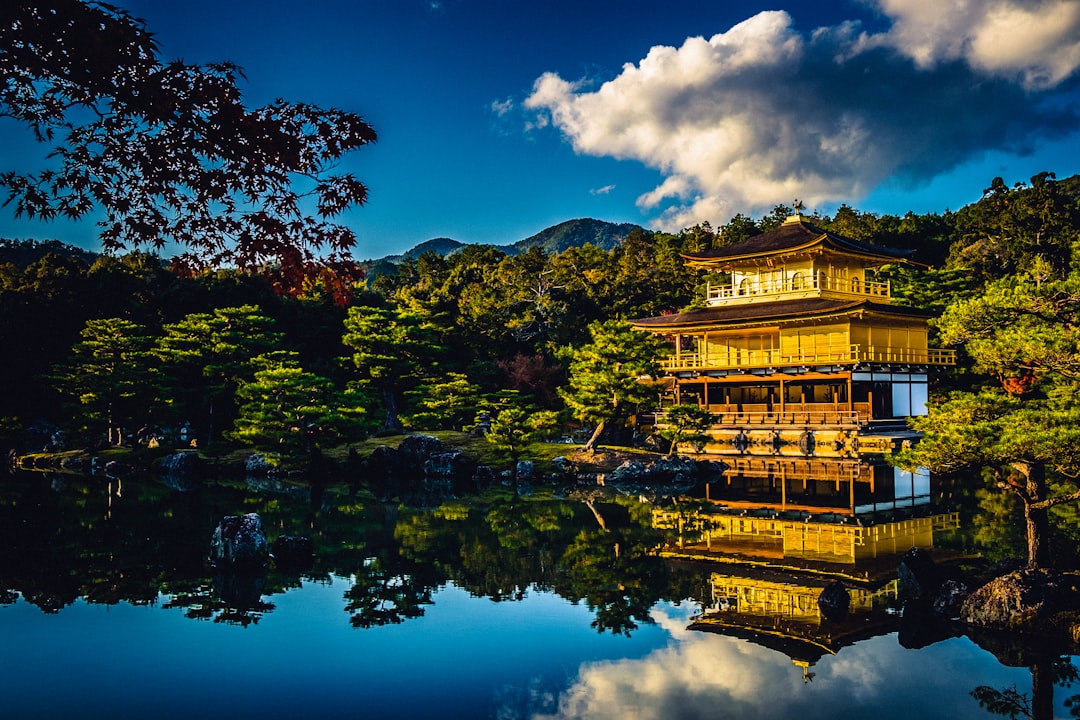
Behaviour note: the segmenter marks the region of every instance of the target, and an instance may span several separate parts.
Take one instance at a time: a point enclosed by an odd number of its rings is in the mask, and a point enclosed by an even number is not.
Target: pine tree
[[[266,368],[256,372],[253,381],[240,387],[237,394],[240,404],[239,413],[229,438],[254,447],[267,454],[273,463],[305,454],[312,459],[316,456],[320,439],[324,437],[348,437],[362,427],[364,408],[360,396],[337,391],[330,380],[301,369],[296,353],[279,352],[262,358]]]
[[[596,428],[583,449],[593,450],[608,423],[633,413],[639,406],[655,403],[657,399],[655,387],[647,381],[658,375],[663,343],[657,336],[634,328],[625,321],[611,320],[589,324],[591,342],[577,348],[564,348],[559,355],[568,362],[569,380],[567,386],[559,389],[559,394],[577,419],[584,423],[594,423]]]
[[[80,334],[82,340],[73,346],[69,360],[53,369],[52,377],[58,391],[77,400],[82,407],[82,415],[91,426],[104,426],[107,441],[111,446],[123,443],[125,425],[149,422],[150,410],[157,389],[153,379],[150,350],[151,340],[143,326],[121,318],[88,320]]]

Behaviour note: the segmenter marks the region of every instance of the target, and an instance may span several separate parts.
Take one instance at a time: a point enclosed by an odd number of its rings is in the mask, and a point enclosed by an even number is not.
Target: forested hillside
[[[263,277],[234,270],[177,275],[152,254],[86,257],[49,246],[5,242],[0,267],[0,347],[4,347],[5,371],[0,382],[0,408],[5,446],[37,450],[54,427],[65,430],[69,443],[92,444],[135,435],[138,429],[187,423],[204,442],[281,443],[287,428],[264,438],[251,429],[271,424],[268,398],[292,398],[310,414],[272,421],[291,427],[318,427],[322,436],[308,441],[351,440],[385,428],[430,429],[467,425],[479,410],[512,403],[530,410],[566,411],[557,390],[566,384],[567,350],[588,342],[590,322],[668,314],[702,302],[704,278],[685,266],[680,254],[721,246],[777,226],[793,209],[781,205],[762,219],[738,215],[716,229],[705,224],[672,234],[627,227],[622,242],[606,249],[589,243],[555,251],[543,249],[575,243],[598,226],[573,220],[516,253],[489,246],[464,245],[448,256],[433,252],[402,258],[394,274],[381,273],[359,284],[347,308],[316,282],[296,297],[277,294]],[[843,206],[833,216],[813,215],[810,222],[842,235],[890,246],[916,248],[918,265],[886,267],[878,274],[892,282],[895,301],[941,311],[951,302],[974,294],[989,281],[1038,268],[1063,277],[1075,264],[1073,252],[1080,235],[1080,180],[1044,173],[1012,187],[996,179],[977,203],[945,214],[878,215]]]

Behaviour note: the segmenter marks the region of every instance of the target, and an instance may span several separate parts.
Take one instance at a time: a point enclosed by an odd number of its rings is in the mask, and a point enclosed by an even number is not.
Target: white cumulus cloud
[[[663,173],[665,180],[637,200],[666,229],[676,230],[704,220],[721,223],[736,212],[764,212],[798,198],[812,208],[828,202],[857,201],[888,178],[915,185],[994,148],[1023,154],[1040,138],[1061,137],[1077,128],[1076,112],[1055,99],[1052,89],[1080,66],[1077,0],[1045,0],[1032,12],[1033,3],[1004,0],[945,3],[922,0],[867,0],[893,21],[886,33],[867,34],[856,21],[800,34],[785,11],[762,12],[711,38],[690,37],[679,47],[655,46],[638,63],[626,63],[617,76],[597,87],[548,72],[537,79],[524,106],[535,113],[529,129],[554,126],[580,154],[636,160]]]

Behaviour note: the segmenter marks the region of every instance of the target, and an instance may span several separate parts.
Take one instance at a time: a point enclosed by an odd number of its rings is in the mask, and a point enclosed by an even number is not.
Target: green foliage
[[[983,280],[1005,277],[1017,272],[1030,272],[1038,259],[1060,276],[1068,269],[1074,246],[1080,238],[1080,201],[1062,190],[1053,173],[1043,172],[1031,177],[1030,184],[1017,183],[1010,189],[1000,177],[995,178],[980,200],[956,213],[953,245],[949,259],[949,267],[966,268]]]
[[[109,444],[121,444],[124,435],[123,428],[133,423],[142,424],[148,419],[155,392],[155,384],[151,381],[154,372],[150,351],[151,340],[144,327],[123,318],[107,318],[88,321],[80,333],[81,341],[73,346],[70,358],[64,363],[55,367],[51,375],[57,391],[76,400],[88,425],[103,429]]]
[[[329,379],[302,370],[295,354],[282,352],[260,358],[264,368],[255,373],[253,381],[242,385],[238,391],[239,413],[229,438],[265,453],[272,462],[304,455],[315,456],[321,437],[350,438],[363,428],[363,397],[353,393],[336,391]]]
[[[943,343],[964,345],[974,364],[974,369],[992,379],[991,385],[968,392],[952,392],[945,400],[932,403],[926,416],[914,418],[911,425],[925,435],[915,447],[899,454],[898,461],[908,467],[923,465],[936,472],[951,472],[982,467],[996,468],[999,486],[1016,494],[1023,503],[1027,520],[1028,562],[1035,567],[1048,562],[1049,507],[1080,499],[1080,493],[1054,488],[1054,477],[1076,477],[1080,472],[1080,329],[1080,277],[1075,273],[1057,281],[1045,261],[1034,259],[1031,272],[989,283],[980,295],[955,302],[937,322]]]
[[[507,456],[513,464],[521,457],[527,445],[549,436],[558,430],[557,414],[551,411],[540,411],[532,412],[519,405],[507,405],[498,410],[491,419],[485,437],[488,442]]]
[[[577,348],[562,348],[559,356],[568,362],[569,382],[558,392],[575,418],[584,423],[596,423],[596,428],[585,448],[593,449],[607,422],[630,414],[640,405],[657,402],[656,391],[651,384],[641,381],[657,377],[659,370],[659,360],[664,350],[664,342],[653,334],[634,328],[626,321],[611,320],[604,322],[595,322],[589,325],[590,342]]]
[[[714,422],[714,416],[705,408],[694,405],[676,405],[666,410],[664,415],[663,424],[659,431],[659,435],[671,443],[669,455],[675,455],[680,444],[692,444],[700,451],[707,439],[704,431]]]
[[[405,428],[415,430],[459,430],[471,422],[481,401],[480,387],[469,381],[466,375],[459,373],[448,373],[444,379],[421,384],[405,393],[415,411],[401,418]]]
[[[255,358],[269,352],[280,344],[282,334],[273,331],[273,321],[252,304],[236,307],[218,308],[209,313],[193,313],[176,322],[164,326],[154,351],[161,361],[169,382],[170,395],[181,403],[173,411],[181,419],[189,412],[196,412],[204,418],[207,443],[213,441],[215,415],[231,418],[231,411],[221,405],[231,405],[233,396],[240,385],[251,381],[258,366]]]
[[[439,343],[440,328],[427,316],[418,311],[408,310],[390,310],[371,307],[350,307],[345,322],[345,331],[342,342],[353,351],[352,359],[360,383],[374,388],[380,393],[386,415],[383,426],[385,430],[401,429],[398,413],[400,394],[418,384],[422,376],[430,374],[442,349]]]

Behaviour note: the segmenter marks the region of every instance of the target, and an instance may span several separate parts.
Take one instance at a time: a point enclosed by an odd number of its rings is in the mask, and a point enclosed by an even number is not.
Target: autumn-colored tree
[[[59,217],[80,219],[98,208],[104,216],[97,223],[105,250],[163,248],[174,242],[186,250],[175,261],[186,270],[225,265],[254,270],[270,269],[282,290],[298,291],[313,277],[331,278],[337,270],[345,273],[344,290],[356,269],[348,253],[355,240],[353,231],[330,220],[346,209],[366,202],[367,188],[352,175],[332,173],[342,155],[375,141],[375,131],[355,113],[280,100],[260,108],[247,108],[240,94],[241,69],[229,63],[198,65],[160,59],[153,35],[139,19],[112,5],[79,0],[18,0],[0,5],[0,113],[25,126],[29,138],[50,146],[47,168],[36,172],[0,171],[0,181],[17,215],[48,220]],[[309,198],[313,198],[314,215],[305,210]]]

